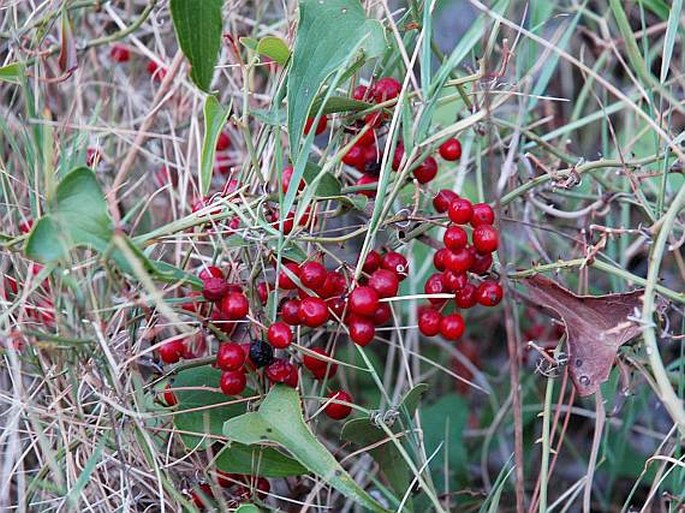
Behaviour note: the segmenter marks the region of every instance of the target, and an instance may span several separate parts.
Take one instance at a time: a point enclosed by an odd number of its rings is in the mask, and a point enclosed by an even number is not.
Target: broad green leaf
[[[213,95],[207,95],[204,107],[204,137],[201,158],[200,175],[199,179],[201,195],[206,195],[209,190],[213,173],[217,141],[228,118],[229,113],[229,109],[223,107]]]
[[[290,56],[290,51],[285,41],[280,38],[273,36],[266,36],[259,41],[255,49],[258,54],[266,56],[277,62],[279,64],[284,66]]]
[[[301,135],[313,101],[326,79],[349,61],[349,50],[359,47],[367,58],[379,55],[387,48],[382,25],[377,20],[368,20],[359,0],[301,0],[299,4],[299,22],[287,87],[289,136],[292,153],[296,153]]]
[[[276,385],[269,392],[256,412],[247,413],[227,421],[224,425],[223,433],[230,439],[247,445],[262,444],[270,442],[279,444],[289,451],[301,464],[349,498],[371,511],[384,513],[388,512],[358,485],[321,442],[319,442],[304,421],[299,395],[297,391],[287,386]]]
[[[219,470],[229,473],[256,475],[272,478],[294,476],[298,476],[308,473],[307,469],[294,459],[271,447],[249,446],[234,442],[225,446],[213,462]]]
[[[224,0],[171,0],[170,5],[171,13],[179,45],[191,64],[190,76],[194,83],[201,89],[208,92],[210,87],[221,43],[222,33],[222,18],[221,11]]]
[[[0,68],[0,82],[5,82],[17,84],[21,84],[21,79],[24,74],[24,66],[20,63],[14,63],[1,67]]]
[[[256,51],[257,46],[260,42],[256,39],[251,37],[244,36],[239,39],[240,43],[247,48]]]
[[[316,188],[316,196],[322,197],[335,196],[340,195],[341,191],[341,184],[336,178],[329,173],[324,173],[321,177]],[[309,184],[313,182],[321,172],[321,168],[316,164],[312,162],[307,162],[303,173],[303,177],[306,183]]]

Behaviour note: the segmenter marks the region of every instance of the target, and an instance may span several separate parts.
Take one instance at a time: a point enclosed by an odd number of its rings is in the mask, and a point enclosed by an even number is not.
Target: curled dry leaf
[[[528,288],[530,300],[544,309],[550,310],[560,317],[566,328],[569,373],[578,393],[583,397],[595,393],[603,382],[607,380],[619,347],[639,334],[640,328],[631,318],[640,307],[644,290],[640,289],[631,292],[596,296],[578,296],[555,282],[541,275],[536,275],[521,281]]]

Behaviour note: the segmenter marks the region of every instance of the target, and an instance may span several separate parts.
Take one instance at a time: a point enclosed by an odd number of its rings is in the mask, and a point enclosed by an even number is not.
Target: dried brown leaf
[[[639,334],[639,325],[629,319],[640,309],[644,289],[639,289],[632,292],[597,296],[580,296],[575,294],[542,275],[536,275],[521,281],[529,289],[529,297],[535,304],[556,314],[563,321],[566,330],[569,373],[579,395],[586,396],[595,393],[603,381],[607,381],[619,347]]]

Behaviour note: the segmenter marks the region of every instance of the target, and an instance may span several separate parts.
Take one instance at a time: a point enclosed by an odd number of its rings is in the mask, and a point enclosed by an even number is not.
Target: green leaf
[[[316,188],[316,195],[322,197],[337,196],[341,194],[341,184],[337,179],[329,173],[324,173],[321,177]],[[321,173],[321,167],[312,162],[308,161],[305,166],[303,177],[307,184],[311,184]]]
[[[229,473],[256,475],[273,478],[295,476],[300,476],[308,472],[306,468],[292,458],[271,447],[249,446],[234,442],[224,447],[215,460],[216,467],[220,470]]]
[[[91,247],[101,252],[107,248],[113,233],[113,225],[108,213],[103,193],[92,170],[82,167],[75,169],[66,175],[57,187],[54,197],[48,204],[47,214],[36,223],[28,239],[25,251],[29,258],[44,263],[50,263],[65,258],[71,248],[79,246]]]
[[[207,194],[209,190],[213,173],[217,141],[228,118],[229,113],[229,109],[223,107],[213,95],[208,95],[205,101],[204,110],[204,137],[201,158],[200,175],[199,179],[200,187],[200,194],[203,196]]]
[[[683,9],[683,0],[674,0],[669,15],[666,33],[664,40],[660,77],[660,81],[664,83],[667,77],[677,35],[679,31],[680,21]]]
[[[622,0],[608,0],[613,14],[626,47],[627,56],[632,68],[641,79],[648,80],[650,79],[646,64],[640,51],[634,34],[627,16],[623,8],[625,4]]]
[[[371,108],[373,105],[369,103],[346,97],[334,96],[330,96],[323,107],[323,114],[329,114],[341,112],[356,112],[365,110]],[[313,102],[310,112],[310,116],[316,115],[324,100],[324,95],[319,95]]]
[[[247,413],[227,421],[224,425],[224,433],[229,439],[249,445],[271,442],[279,444],[289,451],[299,462],[343,494],[371,511],[384,513],[388,511],[379,504],[358,485],[333,456],[316,438],[304,421],[299,395],[295,389],[281,385],[276,385],[269,392],[256,412]]]
[[[247,48],[256,51],[259,42],[257,39],[250,37],[245,36],[239,38],[240,43]]]
[[[358,48],[362,49],[367,59],[379,55],[387,48],[382,26],[379,21],[367,19],[361,3],[357,0],[301,0],[299,4],[299,23],[287,85],[289,140],[294,154],[301,135],[313,101],[326,79],[349,61],[351,49]]]
[[[23,64],[19,63],[13,63],[2,67],[0,67],[0,82],[5,82],[17,84],[21,84],[21,79],[24,74],[24,68]]]
[[[278,64],[283,65],[287,62],[290,56],[290,51],[285,41],[280,38],[273,36],[266,36],[259,41],[255,49],[258,54],[266,56],[277,62]]]
[[[210,87],[221,43],[222,31],[222,20],[221,11],[224,0],[171,0],[170,5],[171,13],[179,45],[191,64],[190,76],[194,83],[201,89],[208,92]]]
[[[261,511],[258,507],[253,504],[245,504],[240,506],[236,509],[235,513],[260,513]]]

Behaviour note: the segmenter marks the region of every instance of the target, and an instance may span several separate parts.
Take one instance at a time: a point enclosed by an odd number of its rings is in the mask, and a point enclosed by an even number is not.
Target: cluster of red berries
[[[216,470],[216,484],[221,488],[229,492],[231,498],[230,505],[237,505],[242,502],[249,499],[255,494],[259,497],[264,499],[270,491],[270,483],[266,478],[257,476],[252,476],[244,474],[232,474]],[[216,497],[214,492],[218,490],[207,482],[202,482],[194,489],[187,492],[194,505],[201,510],[212,507]]]
[[[430,276],[423,287],[426,294],[446,294],[453,295],[454,306],[459,309],[468,309],[478,304],[490,307],[497,305],[502,299],[503,291],[501,285],[495,280],[483,277],[489,274],[493,262],[492,253],[497,250],[499,242],[498,230],[493,226],[495,214],[492,208],[486,203],[475,204],[450,190],[440,190],[433,200],[433,206],[438,213],[447,213],[450,222],[443,235],[444,247],[434,253],[433,264],[437,272]],[[458,340],[465,331],[464,318],[457,312],[443,314],[442,310],[447,307],[448,300],[436,297],[429,300],[430,304],[420,308],[418,320],[419,330],[423,335],[431,337],[439,334],[449,340]],[[471,229],[470,244],[467,229],[468,225]]]

